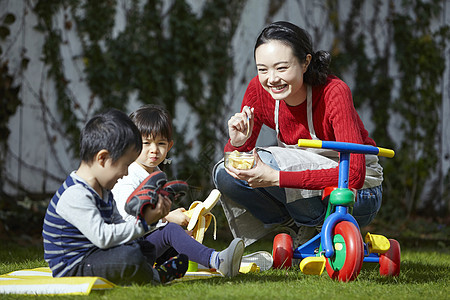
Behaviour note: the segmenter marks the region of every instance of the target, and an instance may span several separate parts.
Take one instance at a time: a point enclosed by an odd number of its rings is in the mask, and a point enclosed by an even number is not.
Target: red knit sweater
[[[370,137],[354,107],[350,89],[345,83],[335,76],[329,76],[327,82],[324,86],[312,87],[312,104],[314,128],[317,138],[322,140],[348,142],[371,145],[375,146],[375,142]],[[246,105],[254,108],[254,124],[251,136],[243,146],[236,148],[228,142],[225,147],[225,151],[249,151],[254,148],[263,123],[270,128],[275,129],[274,115],[275,101],[259,82],[258,77],[254,77],[250,82],[245,93],[241,108]],[[296,107],[288,106],[284,101],[280,101],[279,112],[279,139],[286,144],[295,145],[300,138],[311,139],[307,119],[306,101]],[[281,187],[299,188],[313,190],[322,189],[329,186],[337,186],[338,178],[338,167],[332,169],[297,171],[281,171],[279,181]],[[350,171],[349,186],[358,189],[363,186],[365,175],[365,159],[363,154],[352,154],[350,161]]]

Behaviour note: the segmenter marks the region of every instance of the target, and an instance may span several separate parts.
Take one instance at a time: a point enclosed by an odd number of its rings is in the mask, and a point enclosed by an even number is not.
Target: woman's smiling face
[[[268,42],[260,45],[255,52],[255,59],[258,72],[258,77],[261,84],[266,91],[268,91],[275,100],[284,100],[288,105],[295,106],[301,104],[306,98],[306,86],[303,85],[303,75],[306,71],[312,56],[308,55],[305,63],[300,64],[298,60],[294,55],[291,47],[277,40],[272,40]]]

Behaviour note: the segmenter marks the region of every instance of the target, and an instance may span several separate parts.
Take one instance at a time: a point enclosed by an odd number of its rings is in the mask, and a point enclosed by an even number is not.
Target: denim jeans
[[[63,276],[88,276],[101,277],[119,285],[131,285],[132,283],[143,284],[153,283],[159,281],[159,276],[153,266],[155,255],[155,249],[152,244],[145,240],[139,240],[106,249],[96,248],[89,252],[81,262],[75,266]]]
[[[222,194],[222,197],[230,199],[243,206],[258,219],[268,226],[282,223],[290,218],[294,220],[297,225],[313,226],[320,225],[323,221],[325,216],[327,201],[322,201],[321,197],[315,197],[297,200],[293,202],[287,203],[284,188],[277,187],[257,188],[251,188],[246,181],[237,180],[232,177],[225,171],[224,164],[222,163],[216,167],[214,174],[214,182],[216,186]],[[381,206],[382,193],[381,186],[371,188],[358,190],[357,200],[353,210],[353,214],[361,227],[368,225],[374,218]],[[274,169],[279,170],[279,167],[271,153],[264,151],[259,151],[258,153],[262,161]]]

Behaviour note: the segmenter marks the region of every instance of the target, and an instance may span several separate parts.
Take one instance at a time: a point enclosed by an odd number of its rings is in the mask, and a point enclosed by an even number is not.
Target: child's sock
[[[240,265],[245,246],[243,240],[239,238],[235,238],[230,244],[227,248],[219,252],[215,251],[211,254],[210,259],[210,267],[214,268],[225,276],[230,277],[237,275],[239,272]]]
[[[209,261],[210,267],[210,268],[219,269],[220,264],[219,253],[221,253],[217,251],[213,251],[210,257],[210,263]]]
[[[184,276],[188,268],[188,257],[184,254],[180,254],[172,258],[167,261],[156,268],[158,272],[160,279],[160,283],[166,283],[171,281],[177,278],[180,278]]]

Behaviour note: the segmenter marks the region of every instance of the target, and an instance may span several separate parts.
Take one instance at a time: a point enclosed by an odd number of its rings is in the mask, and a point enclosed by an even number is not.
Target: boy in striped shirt
[[[142,149],[141,133],[125,113],[112,109],[89,120],[81,133],[80,142],[80,150],[81,162],[79,168],[71,173],[55,194],[49,204],[45,217],[43,227],[44,257],[52,271],[54,277],[79,276],[94,276],[101,277],[120,285],[155,283],[165,283],[183,276],[187,269],[188,259],[186,255],[181,254],[169,260],[157,268],[153,268],[155,257],[154,245],[140,238],[153,229],[154,224],[169,213],[171,205],[170,198],[159,195],[156,207],[144,206],[143,218],[129,223],[123,219],[118,211],[111,191],[118,179],[127,175],[128,167],[139,155]]]

